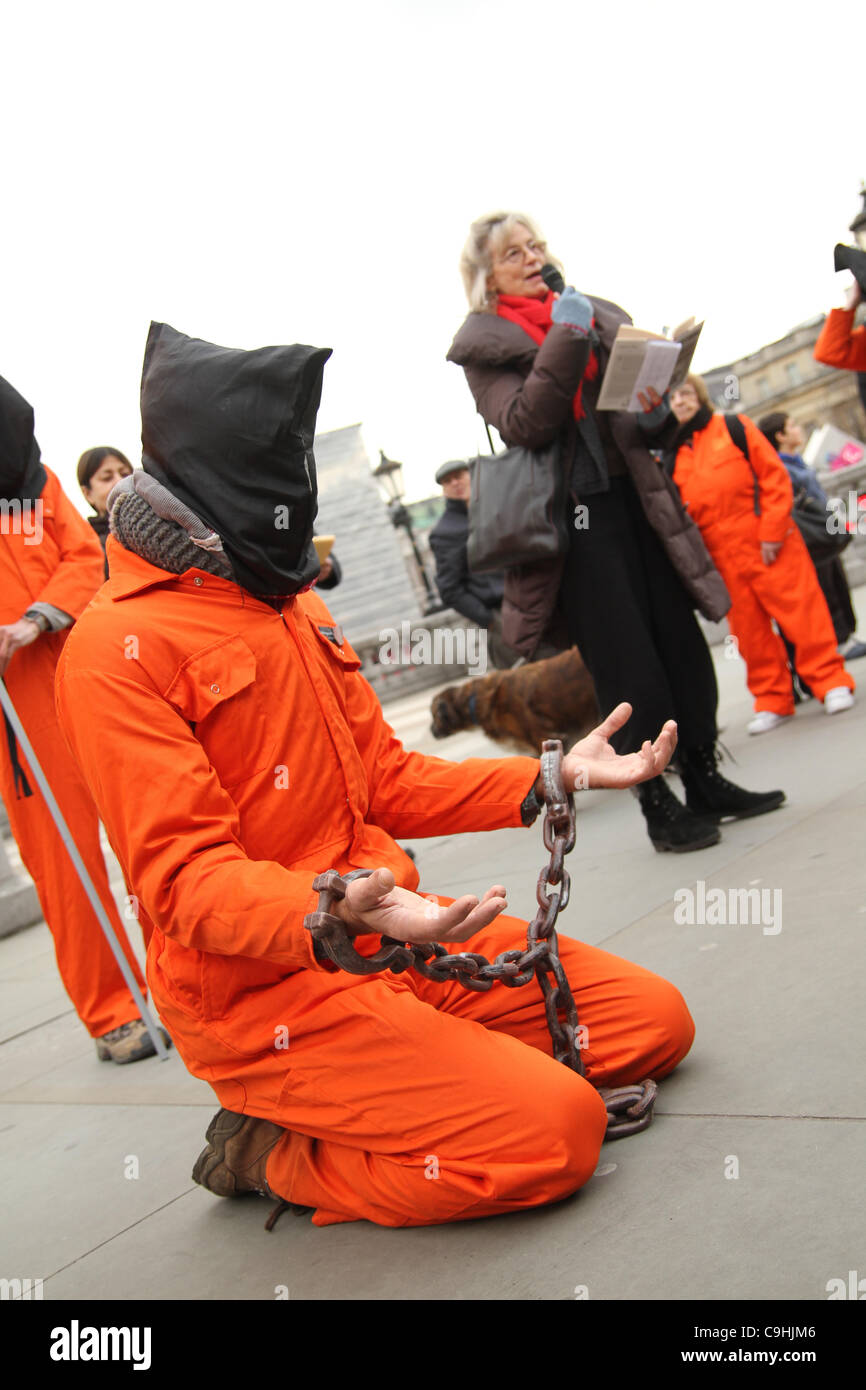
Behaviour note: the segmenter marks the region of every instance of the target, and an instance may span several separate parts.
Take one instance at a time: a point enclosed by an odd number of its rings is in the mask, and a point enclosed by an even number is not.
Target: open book
[[[687,376],[703,323],[698,324],[692,317],[676,328],[670,338],[625,325],[619,326],[605,373],[597,405],[599,410],[641,411],[643,407],[637,393],[653,388],[661,396],[666,390],[677,387]]]

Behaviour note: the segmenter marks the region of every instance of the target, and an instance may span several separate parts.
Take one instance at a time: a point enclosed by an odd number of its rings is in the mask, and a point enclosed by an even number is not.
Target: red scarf
[[[551,313],[555,298],[550,290],[543,299],[500,294],[498,298],[497,315],[514,323],[529,335],[537,345],[541,345],[553,322]],[[586,412],[581,401],[583,380],[593,380],[597,377],[599,365],[595,351],[590,354],[588,365],[574,396],[573,409],[575,421],[584,418]]]

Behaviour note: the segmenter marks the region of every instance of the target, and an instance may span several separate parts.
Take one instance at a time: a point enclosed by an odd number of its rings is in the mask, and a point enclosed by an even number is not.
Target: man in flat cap
[[[454,460],[440,465],[435,474],[435,480],[441,486],[445,499],[445,510],[429,534],[429,542],[436,564],[436,583],[443,601],[486,633],[488,655],[493,665],[502,670],[521,663],[520,654],[502,640],[501,609],[504,591],[504,573],[498,572],[473,574],[468,568],[467,553],[469,526],[470,473],[466,461]]]

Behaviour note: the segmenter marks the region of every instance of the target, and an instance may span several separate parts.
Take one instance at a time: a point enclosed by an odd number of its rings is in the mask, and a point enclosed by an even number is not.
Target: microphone
[[[541,269],[540,273],[544,282],[550,291],[560,294],[565,290],[566,286],[562,275],[559,270],[551,264],[547,263]]]

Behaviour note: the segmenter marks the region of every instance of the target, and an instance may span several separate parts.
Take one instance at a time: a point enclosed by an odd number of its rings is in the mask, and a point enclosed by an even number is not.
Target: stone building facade
[[[394,527],[373,475],[360,424],[317,434],[314,445],[319,499],[316,532],[335,535],[334,551],[342,570],[342,583],[321,595],[362,660],[364,673],[383,701],[460,679],[467,673],[468,623],[451,609],[424,618],[426,596],[405,531]],[[431,579],[434,569],[425,536],[440,504],[434,498],[408,507],[414,523],[421,521],[419,545]],[[454,635],[448,643],[427,641],[437,629],[451,629]],[[384,634],[397,632],[397,660]],[[425,659],[428,648],[436,653],[432,662]]]

